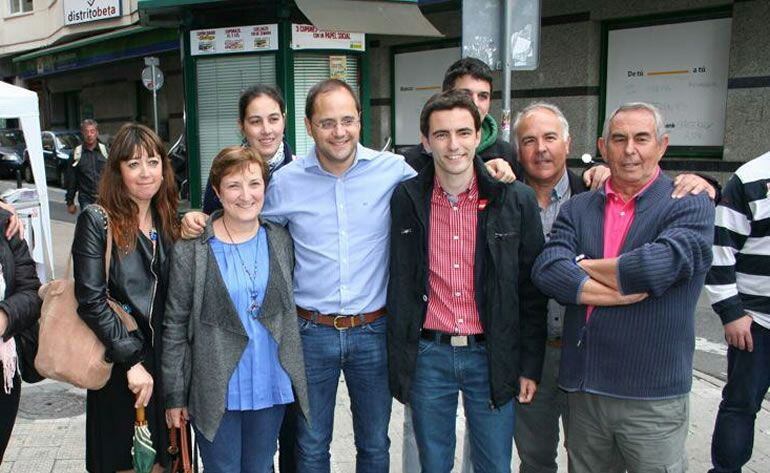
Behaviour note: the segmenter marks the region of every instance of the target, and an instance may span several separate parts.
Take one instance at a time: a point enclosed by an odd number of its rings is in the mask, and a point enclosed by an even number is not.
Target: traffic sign
[[[152,91],[156,91],[160,89],[164,84],[164,75],[161,70],[157,67],[145,67],[142,72],[141,77],[144,85],[148,90]]]

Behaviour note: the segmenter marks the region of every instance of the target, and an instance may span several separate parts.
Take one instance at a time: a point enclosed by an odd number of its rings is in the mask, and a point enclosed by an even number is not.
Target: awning
[[[177,30],[173,28],[160,28],[134,25],[66,43],[42,49],[17,56],[12,59],[16,75],[25,78],[37,77],[140,57],[161,54],[180,49],[180,43]]]
[[[217,2],[223,0],[138,0],[138,9],[140,10],[157,9],[170,8],[200,4]]]
[[[313,25],[320,29],[341,31],[360,32],[371,34],[437,37],[443,36],[422,14],[415,0],[389,1],[345,0],[294,0],[297,6]]]
[[[33,59],[43,56],[54,54],[105,41],[142,32],[146,32],[155,29],[152,27],[137,25],[110,31],[106,33],[100,34],[77,40],[64,44],[41,49],[14,57],[12,61],[16,63]]]

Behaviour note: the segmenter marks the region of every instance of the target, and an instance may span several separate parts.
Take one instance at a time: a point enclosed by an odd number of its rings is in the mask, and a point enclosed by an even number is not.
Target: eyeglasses
[[[343,117],[339,122],[333,119],[329,119],[323,120],[319,122],[310,122],[315,126],[325,131],[330,131],[336,128],[338,124],[345,128],[350,128],[359,124],[361,120],[357,117]]]

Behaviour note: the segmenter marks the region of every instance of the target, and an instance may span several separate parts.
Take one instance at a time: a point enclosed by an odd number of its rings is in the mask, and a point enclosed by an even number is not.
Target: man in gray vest
[[[81,131],[84,142],[76,147],[73,153],[71,173],[67,192],[65,198],[69,214],[77,213],[77,208],[74,202],[75,194],[78,193],[78,203],[82,209],[96,201],[98,186],[102,171],[106,162],[108,154],[106,146],[98,141],[98,123],[92,119],[85,119],[81,124]]]

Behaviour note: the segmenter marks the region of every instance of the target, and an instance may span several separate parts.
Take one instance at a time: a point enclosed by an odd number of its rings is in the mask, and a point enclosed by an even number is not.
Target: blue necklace
[[[251,282],[251,287],[249,290],[250,301],[247,310],[247,315],[255,320],[258,318],[261,306],[258,301],[259,293],[257,289],[257,265],[256,260],[252,270],[250,271],[246,265],[244,259],[241,254],[239,249],[240,243],[235,243],[227,227],[224,217],[223,216],[222,222],[229,239],[235,248],[238,258],[244,271]],[[257,234],[256,254],[259,255],[259,236],[258,238],[259,228]]]

